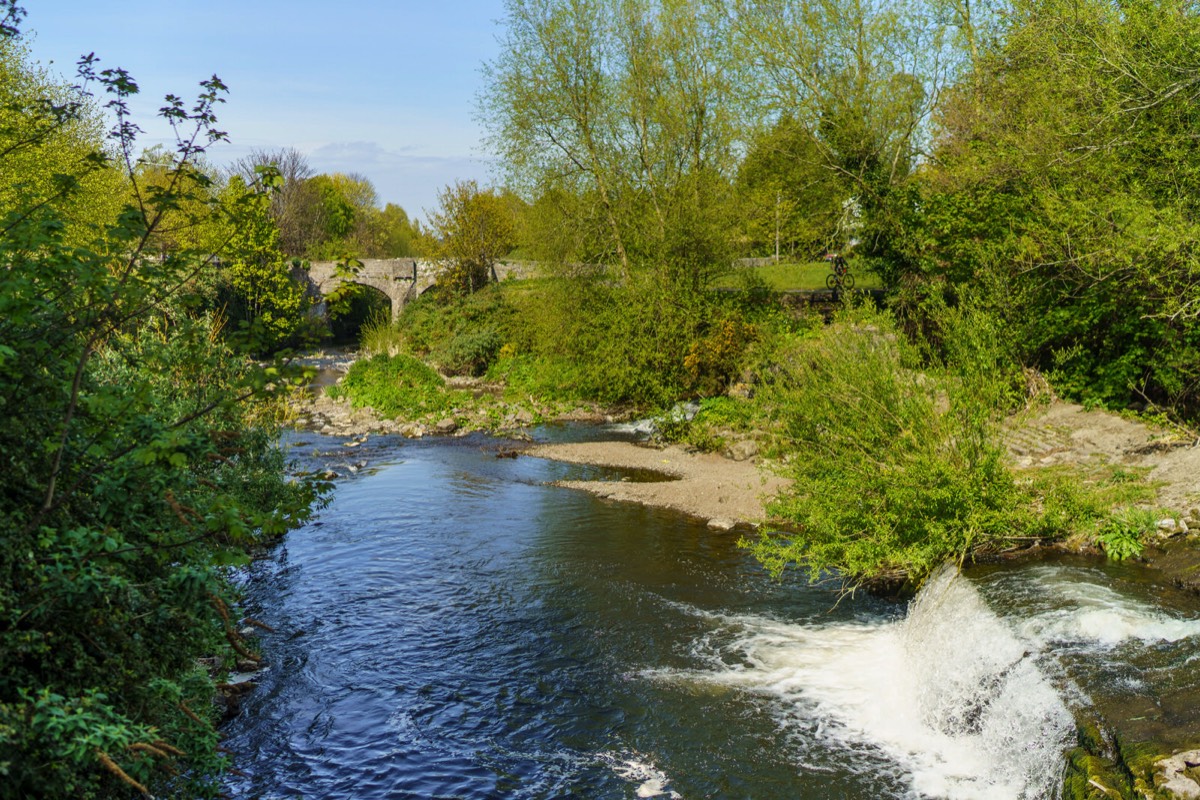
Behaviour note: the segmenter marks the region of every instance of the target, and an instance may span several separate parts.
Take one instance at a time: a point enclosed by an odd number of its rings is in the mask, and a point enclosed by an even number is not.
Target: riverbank
[[[565,444],[533,444],[528,432],[535,424],[574,422],[604,424],[625,421],[629,414],[588,404],[557,408],[531,400],[511,404],[502,399],[503,386],[466,378],[448,379],[446,388],[470,393],[475,399],[486,398],[486,403],[462,403],[437,420],[387,420],[366,406],[355,407],[347,397],[331,397],[323,388],[332,382],[326,379],[292,398],[291,410],[297,426],[327,435],[346,437],[355,448],[371,435],[392,434],[415,438],[430,436],[459,436],[482,430],[512,442],[512,453],[584,465],[646,471],[662,474],[662,481],[560,481],[555,485],[589,492],[611,500],[669,509],[705,520],[710,528],[721,530],[760,524],[767,517],[766,504],[790,482],[759,465],[755,457],[742,451],[736,459],[674,445],[659,447],[644,442],[612,441]],[[302,362],[321,369],[325,379],[331,369],[345,371],[354,361],[353,354],[339,353],[334,356],[316,355]]]
[[[557,480],[553,485],[589,493],[612,501],[669,509],[704,521],[710,529],[722,530],[766,520],[768,502],[788,486],[757,454],[757,447],[739,450],[741,460],[678,445],[658,446],[643,442],[534,443],[528,440],[536,424],[562,418],[605,424],[615,419],[601,409],[576,409],[563,413],[544,407],[531,414],[526,406],[504,403],[501,388],[476,381],[461,383],[454,388],[488,395],[487,411],[455,407],[446,424],[379,420],[370,410],[319,395],[305,400],[303,413],[330,434],[349,437],[346,453],[365,458],[369,432],[395,433],[413,437],[458,436],[491,423],[493,433],[507,438],[496,455],[516,456],[641,472],[643,476],[620,480]],[[1150,537],[1135,569],[1150,568],[1160,577],[1152,581],[1165,592],[1170,584],[1200,595],[1200,511],[1200,446],[1177,432],[1155,428],[1136,420],[1055,400],[1008,420],[1004,433],[1010,464],[1019,476],[1045,469],[1070,469],[1083,476],[1099,473],[1155,485],[1162,524]],[[1132,796],[1136,788],[1157,797],[1188,797],[1196,784],[1190,768],[1196,743],[1186,732],[1193,728],[1186,722],[1194,695],[1191,684],[1170,687],[1169,693],[1098,707],[1076,719],[1080,745],[1070,750],[1064,797]],[[1046,548],[1100,554],[1093,540],[1082,536]],[[1022,551],[1018,561],[1043,558],[1036,547]],[[664,480],[644,480],[646,473],[658,473]]]
[[[789,484],[787,480],[749,461],[734,461],[717,454],[691,452],[677,445],[660,449],[632,443],[611,441],[564,444],[538,445],[524,451],[527,455],[572,463],[660,472],[671,479],[657,482],[562,481],[555,485],[587,491],[609,499],[671,509],[707,520],[709,528],[727,530],[739,525],[756,525],[766,518],[766,503]]]
[[[1012,465],[1019,471],[1061,467],[1084,469],[1100,466],[1118,466],[1127,471],[1130,480],[1146,480],[1156,487],[1159,522],[1140,559],[1162,574],[1162,581],[1200,595],[1200,443],[1179,431],[1154,428],[1138,420],[1055,400],[1045,406],[1010,420],[1004,435]],[[1059,547],[1070,550],[1093,550],[1093,543],[1068,540]]]
[[[604,424],[628,420],[629,414],[590,405],[556,407],[528,398],[514,403],[503,399],[504,386],[474,379],[456,378],[447,382],[447,390],[459,392],[465,400],[437,418],[401,420],[383,418],[368,407],[355,407],[346,397],[332,398],[320,388],[296,396],[291,407],[296,425],[325,434],[356,439],[372,434],[397,434],[412,438],[483,431],[513,441],[517,451],[533,456],[580,464],[657,471],[670,479],[650,482],[564,481],[562,487],[588,491],[609,499],[671,509],[707,520],[717,529],[765,522],[768,502],[789,484],[759,460],[753,433],[719,456],[676,444],[665,448],[625,441],[531,446],[530,429],[540,424],[565,421]],[[1099,467],[1115,468],[1129,480],[1143,480],[1155,485],[1162,522],[1144,554],[1168,571],[1168,579],[1200,593],[1200,564],[1177,554],[1175,544],[1200,540],[1200,443],[1186,438],[1182,432],[1155,428],[1136,420],[1056,400],[1011,418],[1003,430],[1010,463],[1018,473],[1051,468],[1093,470]],[[1088,540],[1064,542],[1068,549],[1084,550],[1095,546]],[[353,360],[353,354],[338,354],[335,368],[346,369]]]

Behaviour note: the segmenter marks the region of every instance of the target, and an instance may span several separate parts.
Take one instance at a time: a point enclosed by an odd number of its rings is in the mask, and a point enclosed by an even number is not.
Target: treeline
[[[223,181],[203,164],[205,147],[225,137],[215,125],[225,89],[217,77],[203,82],[194,101],[168,96],[162,114],[181,134],[174,148],[140,155],[126,103],[138,88],[129,74],[83,59],[75,86],[64,85],[35,66],[22,42],[16,2],[0,1],[0,451],[5,473],[0,500],[0,798],[216,797],[227,759],[218,749],[215,683],[228,671],[259,658],[244,639],[230,570],[308,515],[322,485],[286,478],[272,410],[280,395],[302,377],[283,362],[257,367],[248,355],[269,349],[293,298],[280,246],[263,186],[280,180],[273,169]],[[239,328],[222,297],[239,295],[253,312]]]
[[[184,252],[202,252],[215,257],[209,280],[209,304],[228,320],[228,331],[253,342],[252,351],[264,356],[284,347],[301,347],[321,341],[349,315],[359,322],[372,308],[367,290],[349,283],[327,302],[326,316],[316,317],[310,311],[319,298],[309,296],[302,271],[307,261],[410,256],[420,253],[426,237],[419,224],[393,203],[379,209],[377,193],[369,180],[359,175],[315,174],[299,151],[285,150],[274,152],[257,152],[221,171],[199,156],[191,166],[196,178],[189,180],[189,195],[171,208],[147,243],[165,257]],[[152,191],[162,191],[179,167],[178,154],[160,146],[141,153],[130,163],[134,181]]]
[[[1200,73],[1200,19],[1194,5],[1176,0],[1120,4],[1050,0],[893,4],[800,0],[682,2],[675,0],[508,0],[502,54],[488,69],[480,108],[509,185],[528,203],[521,227],[528,256],[561,264],[614,264],[655,327],[734,256],[782,253],[808,258],[828,249],[846,250],[884,279],[908,325],[921,326],[921,308],[933,295],[955,304],[967,297],[996,316],[1022,364],[1042,371],[1067,396],[1117,407],[1160,408],[1191,417],[1200,411],[1200,298],[1196,247],[1200,169],[1195,132]],[[673,333],[676,340],[701,338],[710,324],[695,318]]]
[[[286,257],[314,260],[332,260],[344,258],[394,258],[421,255],[424,233],[418,221],[410,218],[403,208],[390,202],[380,209],[377,192],[369,178],[359,174],[316,174],[302,153],[292,148],[277,150],[257,150],[234,164],[229,171],[252,184],[258,168],[270,166],[279,171],[280,182],[270,201],[270,215],[279,232],[279,248]]]

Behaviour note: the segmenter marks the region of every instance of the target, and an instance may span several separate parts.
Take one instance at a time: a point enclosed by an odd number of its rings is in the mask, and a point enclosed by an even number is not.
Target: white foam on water
[[[638,784],[635,795],[639,798],[667,797],[673,800],[682,800],[681,796],[669,788],[669,777],[652,763],[646,760],[640,754],[629,752],[619,754],[606,752],[599,754],[600,760],[608,765],[622,779]]]
[[[1028,581],[1027,594],[1046,599],[1053,606],[1040,609],[1020,623],[1021,634],[1043,647],[1051,643],[1072,643],[1110,648],[1132,641],[1147,645],[1165,642],[1174,642],[1193,637],[1200,637],[1200,620],[1178,618],[1139,600],[1121,594],[1108,586],[1082,579],[1079,574],[1047,566],[1030,568],[1023,578]]]
[[[776,697],[784,725],[798,726],[798,718],[819,718],[818,733],[827,743],[861,750],[863,744],[875,747],[898,765],[917,796],[955,800],[1029,800],[1055,797],[1061,777],[1062,757],[1073,732],[1073,719],[1063,699],[1039,667],[1037,653],[988,608],[972,585],[950,569],[933,576],[902,620],[812,626],[755,617],[711,616],[722,633],[700,643],[699,652],[709,665],[704,670],[655,674],[664,679],[713,681]]]

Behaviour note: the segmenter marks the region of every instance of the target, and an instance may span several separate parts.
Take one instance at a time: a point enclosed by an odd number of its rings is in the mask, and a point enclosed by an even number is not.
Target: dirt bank
[[[1025,468],[1069,464],[1082,465],[1094,460],[1148,470],[1148,479],[1160,484],[1159,503],[1165,508],[1183,516],[1200,505],[1200,443],[1176,432],[1153,429],[1145,424],[1103,411],[1087,410],[1077,404],[1054,402],[1044,408],[1013,419],[1008,427],[1007,443],[1014,465]]]
[[[575,463],[622,468],[653,470],[671,476],[674,480],[654,482],[562,481],[559,485],[588,491],[607,498],[669,508],[708,520],[711,527],[726,529],[738,524],[761,522],[765,516],[765,501],[779,492],[788,482],[748,462],[731,461],[715,454],[690,453],[678,446],[657,449],[626,442],[590,442],[569,444],[541,445],[528,449],[527,455]]]
[[[1200,519],[1200,483],[1200,445],[1171,432],[1153,429],[1145,424],[1102,411],[1088,410],[1076,404],[1057,402],[1011,420],[1005,437],[1013,464],[1020,469],[1099,461],[1147,470],[1147,479],[1159,485],[1159,506],[1181,518]],[[608,498],[670,508],[703,518],[739,522],[759,522],[765,517],[765,503],[788,482],[751,462],[729,460],[713,454],[695,454],[676,446],[661,450],[624,442],[601,442],[537,446],[528,451],[529,455],[583,464],[657,470],[677,479],[659,483],[618,483],[599,481],[570,481],[561,485],[593,492]]]

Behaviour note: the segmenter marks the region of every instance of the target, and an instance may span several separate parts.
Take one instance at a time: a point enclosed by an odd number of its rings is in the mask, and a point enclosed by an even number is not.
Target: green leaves
[[[605,0],[553,3],[542,0],[511,0],[506,5],[506,34],[500,57],[484,71],[488,79],[480,114],[490,128],[489,143],[500,156],[510,184],[531,198],[543,197],[536,226],[551,233],[532,242],[565,263],[610,263],[627,279],[632,271],[685,274],[702,283],[706,272],[725,267],[728,240],[722,227],[730,215],[730,182],[735,166],[733,118],[740,101],[729,80],[735,55],[719,45],[727,23],[715,4]]]
[[[495,262],[512,251],[516,244],[516,198],[490,189],[481,191],[475,181],[460,181],[439,192],[440,209],[431,214],[430,223],[435,255],[451,263],[439,276],[439,285],[449,294],[465,295],[480,289],[489,282]]]
[[[368,406],[386,417],[402,417],[406,419],[417,419],[441,415],[451,408],[455,396],[447,392],[444,381],[435,371],[411,356],[379,354],[365,360],[356,361],[333,395],[343,394],[350,397],[355,406]]]
[[[829,327],[795,341],[774,355],[772,373],[758,391],[754,402],[767,414],[776,437],[773,446],[787,454],[794,489],[777,500],[771,511],[796,527],[794,535],[764,537],[747,545],[776,574],[788,566],[802,566],[814,579],[834,569],[852,581],[910,576],[918,580],[948,558],[961,558],[973,548],[1001,547],[1013,530],[1010,514],[1021,501],[994,437],[994,425],[1003,408],[995,399],[1004,395],[985,386],[971,386],[973,373],[985,380],[984,353],[971,343],[961,347],[952,369],[919,372],[919,352],[906,340],[888,316],[863,310],[847,310]]]
[[[109,798],[128,794],[133,781],[152,788],[156,796],[201,797],[217,793],[211,779],[222,766],[213,727],[198,714],[211,706],[212,682],[196,669],[196,657],[230,654],[224,631],[228,570],[248,563],[248,551],[306,518],[321,486],[286,480],[266,408],[246,406],[247,398],[269,399],[288,389],[299,370],[273,365],[257,373],[221,336],[224,323],[204,297],[214,278],[210,242],[187,238],[211,215],[213,178],[195,163],[205,143],[221,139],[213,111],[225,89],[218,79],[206,80],[193,106],[168,96],[163,113],[181,135],[173,152],[151,151],[139,160],[126,102],[138,86],[124,70],[98,70],[91,56],[80,62],[81,86],[97,81],[108,92],[115,123],[105,144],[102,120],[86,90],[50,85],[12,41],[0,39],[0,265],[0,449],[5,460],[6,489],[0,500],[0,796]],[[248,261],[270,251],[270,238],[248,223],[238,252]],[[155,759],[176,751],[185,753],[173,779]],[[243,188],[247,223],[266,206]]]
[[[1118,15],[1105,3],[1016,3],[1004,34],[982,49],[971,73],[947,95],[939,114],[940,133],[934,158],[921,176],[920,216],[913,218],[915,236],[906,243],[910,269],[959,284],[982,283],[1025,347],[1022,358],[1048,372],[1067,397],[1117,407],[1149,403],[1190,415],[1200,409],[1200,255],[1193,244],[1199,235],[1200,152],[1186,132],[1196,124],[1195,104],[1182,98],[1200,64],[1200,16],[1167,0],[1123,7]]]

